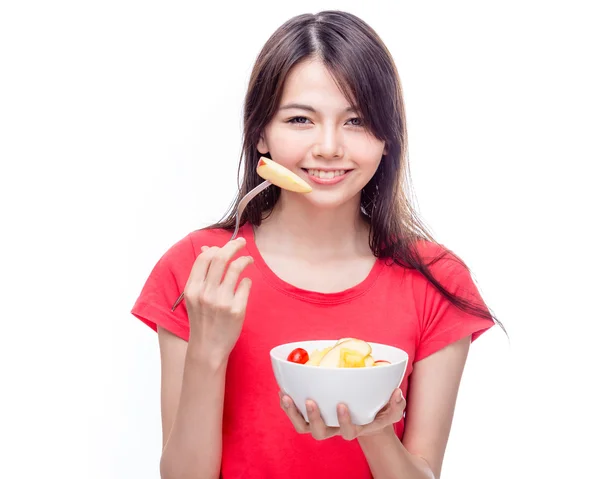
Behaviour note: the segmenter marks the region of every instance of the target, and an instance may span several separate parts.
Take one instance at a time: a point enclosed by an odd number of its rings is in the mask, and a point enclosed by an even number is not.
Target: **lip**
[[[339,170],[348,171],[352,170],[352,168],[334,167],[302,167],[303,170],[307,171],[311,169],[313,169],[327,172],[330,171],[337,171]]]
[[[331,178],[322,178],[313,176],[308,173],[308,169],[304,168],[302,169],[306,175],[311,182],[322,185],[334,185],[339,183],[345,179],[352,170],[345,170],[346,172],[342,175]],[[338,171],[338,169],[326,168],[321,168],[318,170],[325,171]]]

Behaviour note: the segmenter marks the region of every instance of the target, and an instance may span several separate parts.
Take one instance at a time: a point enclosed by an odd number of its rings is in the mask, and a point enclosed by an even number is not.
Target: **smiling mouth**
[[[334,179],[332,178],[343,176],[351,170],[328,170],[310,169],[302,168],[308,175],[315,178],[326,179]]]

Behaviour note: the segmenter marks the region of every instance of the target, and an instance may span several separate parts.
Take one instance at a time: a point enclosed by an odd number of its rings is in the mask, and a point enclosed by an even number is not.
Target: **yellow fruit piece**
[[[316,350],[312,352],[309,356],[309,361],[305,364],[311,365],[318,366],[321,360],[332,348],[333,347],[328,347],[321,350]]]
[[[256,171],[259,176],[275,185],[287,190],[302,193],[308,193],[312,191],[312,187],[297,175],[283,166],[270,159],[262,156],[259,160]]]
[[[359,352],[351,350],[342,349],[340,356],[340,363],[339,367],[346,368],[354,368],[365,367],[365,356]]]

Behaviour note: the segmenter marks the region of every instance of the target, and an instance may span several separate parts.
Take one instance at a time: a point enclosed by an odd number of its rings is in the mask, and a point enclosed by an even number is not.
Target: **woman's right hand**
[[[221,247],[202,247],[202,252],[195,261],[184,290],[184,294],[190,325],[190,336],[189,343],[197,347],[205,354],[220,361],[226,361],[241,332],[251,285],[251,279],[243,278],[236,289],[236,285],[242,272],[254,260],[249,256],[241,256],[233,261],[230,260],[247,244],[242,236]]]

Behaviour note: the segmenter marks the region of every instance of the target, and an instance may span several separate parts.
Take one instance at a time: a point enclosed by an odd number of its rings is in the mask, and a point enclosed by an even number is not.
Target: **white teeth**
[[[312,176],[324,179],[331,179],[338,176],[341,176],[347,172],[344,170],[326,171],[311,169],[309,169],[308,172],[310,176]]]

